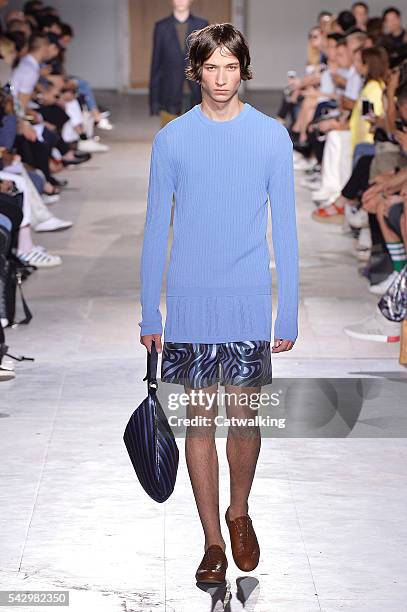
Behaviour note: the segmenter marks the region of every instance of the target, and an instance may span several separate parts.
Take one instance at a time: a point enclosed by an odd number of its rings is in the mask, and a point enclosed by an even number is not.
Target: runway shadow
[[[211,603],[210,612],[232,612],[231,602],[233,597],[232,592],[232,585],[227,579],[223,584],[217,585],[213,585],[197,582],[196,585],[199,589],[209,594],[211,598]],[[248,612],[255,612],[260,592],[260,583],[256,578],[249,576],[244,576],[236,578],[236,598],[241,604],[243,609]]]

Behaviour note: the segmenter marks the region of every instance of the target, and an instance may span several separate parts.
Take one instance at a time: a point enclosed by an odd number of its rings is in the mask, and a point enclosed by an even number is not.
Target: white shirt
[[[356,100],[358,98],[363,85],[363,80],[359,73],[357,72],[356,68],[352,65],[349,70],[347,78],[346,87],[345,86],[344,96],[352,100]]]
[[[319,89],[323,95],[318,99],[318,102],[329,99],[330,94],[337,93],[342,94],[344,89],[334,84],[332,76],[330,71],[331,70],[327,69],[321,73],[320,85]],[[348,75],[348,70],[344,68],[337,68],[337,74],[347,79]]]
[[[13,94],[16,98],[19,93],[26,94],[32,94],[40,76],[40,66],[35,57],[29,54],[22,58],[17,66],[12,72],[11,83],[13,87]]]

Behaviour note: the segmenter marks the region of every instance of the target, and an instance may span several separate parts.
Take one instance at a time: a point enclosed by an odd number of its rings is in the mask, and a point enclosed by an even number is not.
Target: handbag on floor
[[[162,407],[159,402],[156,394],[158,386],[156,377],[158,354],[153,340],[150,354],[147,350],[147,374],[143,380],[147,380],[148,395],[133,413],[130,418],[125,429],[123,439],[135,471],[140,482],[144,489],[151,498],[160,503],[166,501],[174,489],[177,474],[179,459],[179,451],[172,431]]]
[[[9,327],[15,327],[19,325],[28,325],[33,316],[24,296],[22,288],[22,282],[38,268],[19,259],[17,255],[11,253],[8,259],[6,269],[6,274],[5,297],[7,318]],[[15,319],[16,313],[16,304],[17,292],[19,293],[24,314],[24,318],[18,321]]]
[[[403,322],[407,317],[407,266],[406,264],[398,274],[389,288],[379,301],[378,306],[384,317],[393,322]]]

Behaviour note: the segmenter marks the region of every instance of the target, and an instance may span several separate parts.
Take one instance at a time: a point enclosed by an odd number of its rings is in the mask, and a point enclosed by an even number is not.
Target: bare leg
[[[296,131],[300,133],[299,143],[304,144],[307,140],[307,130],[308,126],[311,122],[314,115],[317,104],[316,98],[312,97],[308,97],[303,100],[299,114],[297,119],[293,127],[293,131]]]
[[[407,215],[403,212],[400,219],[400,226],[403,240],[404,248],[407,249]],[[406,209],[406,203],[405,205],[405,211]]]
[[[218,459],[215,441],[215,434],[216,426],[213,420],[218,413],[217,399],[210,405],[210,396],[217,393],[218,383],[215,384],[202,390],[209,396],[206,406],[211,406],[209,410],[205,409],[203,402],[198,405],[188,404],[186,414],[188,419],[200,415],[209,419],[211,424],[192,426],[188,426],[186,431],[185,448],[187,466],[196,502],[198,511],[205,535],[204,551],[212,544],[219,544],[225,551],[225,543],[221,531],[219,512],[219,472]],[[185,387],[185,391],[191,395],[192,389]]]
[[[376,214],[377,220],[381,229],[383,237],[386,242],[390,242],[394,241],[395,242],[400,240],[399,236],[391,229],[390,229],[385,220],[384,217],[387,216],[386,211],[386,206],[384,202],[380,200],[377,207]]]
[[[230,473],[230,506],[228,515],[231,520],[248,512],[248,499],[254,476],[261,445],[260,428],[256,425],[251,426],[247,425],[230,424],[228,434],[226,450]],[[225,392],[231,396],[226,396],[225,401],[228,419],[235,417],[248,419],[255,418],[258,412],[250,407],[250,396],[260,394],[261,387],[250,387],[232,386],[226,385]],[[247,397],[247,401],[239,400],[243,395]]]

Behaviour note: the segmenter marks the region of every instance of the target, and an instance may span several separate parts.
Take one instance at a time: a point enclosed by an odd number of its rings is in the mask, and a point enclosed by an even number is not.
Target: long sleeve
[[[298,267],[298,249],[295,204],[295,196],[293,162],[293,145],[286,129],[279,125],[275,141],[273,145],[273,158],[277,160],[269,178],[268,189],[270,200],[271,210],[273,247],[276,266],[278,295],[278,308],[274,328],[274,338],[296,341],[298,333],[299,272]]]
[[[157,22],[154,27],[153,38],[153,45],[151,66],[150,73],[149,98],[150,114],[154,115],[159,113],[159,86],[161,74],[161,37]]]
[[[167,155],[164,151],[157,135],[153,141],[151,157],[146,216],[140,267],[140,275],[142,320],[138,324],[141,328],[141,335],[154,334],[161,334],[163,330],[160,309],[160,299],[163,276],[166,260],[168,239],[171,216],[172,201],[174,190],[174,180],[170,163]]]

